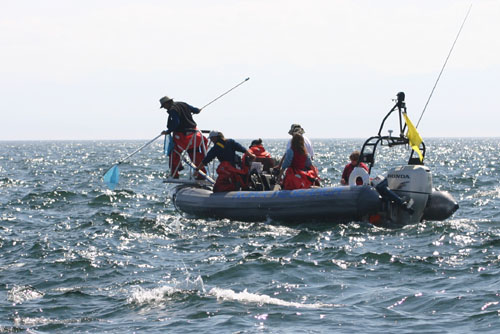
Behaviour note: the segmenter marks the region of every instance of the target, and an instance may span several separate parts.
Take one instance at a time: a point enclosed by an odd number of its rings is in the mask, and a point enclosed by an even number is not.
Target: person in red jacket
[[[349,178],[352,172],[355,167],[361,167],[365,169],[368,173],[369,170],[366,164],[362,163],[363,162],[359,163],[360,153],[358,150],[352,152],[349,158],[351,162],[345,166],[341,179],[341,184],[344,185],[348,185],[349,183]]]
[[[275,164],[275,160],[271,156],[271,155],[264,147],[262,143],[262,139],[258,138],[260,139],[253,140],[250,145],[248,151],[252,152],[256,158],[252,161],[262,163],[263,169],[265,171],[270,172],[270,170]],[[247,161],[247,154],[245,153],[242,159],[242,167],[244,168],[250,165]]]
[[[301,134],[295,133],[292,138],[291,147],[286,151],[278,178],[280,180],[284,172],[285,174],[282,184],[283,189],[288,190],[309,188],[318,182],[318,173],[317,168],[313,166],[309,154],[308,154],[304,144],[304,139]]]
[[[255,154],[257,158],[271,158],[271,154],[268,152],[267,152],[262,143],[262,139],[258,138],[260,139],[254,140],[252,141],[250,146],[249,149],[251,152]]]

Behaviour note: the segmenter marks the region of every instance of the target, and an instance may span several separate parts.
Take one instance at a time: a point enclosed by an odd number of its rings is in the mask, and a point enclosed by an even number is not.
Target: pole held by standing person
[[[119,181],[119,170],[118,166],[143,149],[148,146],[161,136],[162,136],[162,132],[160,134],[139,148],[135,150],[135,151],[119,161],[109,169],[106,172],[103,176],[104,183],[108,186],[109,189],[114,190]]]
[[[222,94],[202,107],[201,109],[200,107],[200,111],[206,107],[219,99],[230,92],[244,83],[250,79],[248,76],[247,78]]]

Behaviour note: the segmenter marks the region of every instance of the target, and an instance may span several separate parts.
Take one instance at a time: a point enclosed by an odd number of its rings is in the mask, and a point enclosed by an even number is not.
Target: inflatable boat
[[[269,219],[287,222],[307,222],[312,221],[331,222],[368,221],[376,225],[400,226],[417,223],[423,220],[446,220],[458,209],[458,203],[449,193],[433,189],[432,176],[429,168],[423,165],[425,154],[425,145],[418,134],[419,142],[414,142],[416,130],[406,116],[406,106],[404,100],[404,93],[398,93],[397,103],[383,120],[378,134],[367,139],[361,149],[360,160],[369,166],[369,172],[362,168],[355,168],[351,175],[349,184],[360,185],[329,187],[314,187],[309,189],[289,190],[260,190],[264,188],[255,186],[253,191],[213,192],[209,184],[191,179],[186,182],[178,180],[170,180],[174,183],[180,183],[174,190],[172,200],[177,209],[190,215],[201,217],[224,218],[243,221],[264,221]],[[411,146],[410,158],[407,164],[390,169],[385,176],[370,177],[370,173],[375,162],[375,154],[378,145],[391,147],[401,145]],[[392,136],[389,130],[389,136],[382,136],[381,132],[388,117],[396,109],[399,113],[400,136]],[[257,175],[259,180],[268,180],[273,178],[269,175]]]
[[[265,191],[239,191],[220,193],[214,193],[208,189],[189,187],[180,187],[174,195],[174,204],[182,211],[196,216],[220,218],[226,218],[244,221],[263,221],[269,219],[280,221],[302,221],[306,220],[325,221],[349,221],[355,219],[361,219],[365,216],[378,211],[380,207],[379,193],[372,187],[366,186],[358,187],[332,187],[291,190]]]

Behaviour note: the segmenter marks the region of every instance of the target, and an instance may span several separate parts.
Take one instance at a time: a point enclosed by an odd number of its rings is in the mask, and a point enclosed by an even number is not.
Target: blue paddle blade
[[[119,181],[119,170],[118,165],[115,165],[106,172],[103,177],[104,182],[108,187],[109,189],[114,190]]]

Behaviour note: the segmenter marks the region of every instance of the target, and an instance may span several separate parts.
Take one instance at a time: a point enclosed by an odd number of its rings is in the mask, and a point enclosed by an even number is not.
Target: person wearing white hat
[[[280,170],[278,178],[280,181],[284,173],[285,175],[282,184],[283,189],[288,190],[309,188],[314,185],[319,185],[318,171],[316,167],[313,165],[309,155],[306,150],[303,136],[298,132],[293,133],[291,148],[287,149],[284,160],[280,168]]]
[[[247,172],[237,167],[237,164],[242,160],[235,152],[239,152],[247,154],[251,159],[255,159],[255,155],[250,150],[246,149],[240,144],[234,140],[228,138],[226,139],[222,133],[218,131],[211,131],[209,134],[209,139],[214,145],[207,153],[207,154],[200,164],[197,166],[197,170],[201,170],[215,158],[217,158],[220,163],[217,169],[218,176],[214,188],[214,192],[231,191],[238,190],[246,187],[247,182],[246,177]]]
[[[200,113],[200,109],[194,107],[184,102],[176,102],[166,95],[160,99],[160,108],[165,108],[168,114],[167,129],[161,133],[167,135],[172,134],[174,144],[174,148],[169,156],[170,160],[171,177],[178,178],[179,176],[178,172],[183,169],[180,158],[183,151],[187,150],[191,159],[195,164],[199,164],[204,157],[204,153],[207,148],[208,141],[197,129],[197,125],[192,115]],[[192,141],[194,135],[197,137]]]
[[[314,150],[311,141],[304,135],[305,131],[299,124],[292,124],[290,129],[288,132],[289,135],[294,136],[294,134],[298,134],[302,136],[303,138],[305,147],[308,154],[311,160],[314,160]],[[292,143],[292,137],[287,143],[286,147],[285,152],[291,149]],[[281,167],[285,158],[284,154],[278,165],[278,168],[282,168]]]
[[[311,142],[305,135],[304,137],[305,130],[298,124],[292,124],[290,129],[288,133],[290,135],[293,137],[294,134],[301,134],[304,139],[304,144],[308,154],[312,161],[313,159],[314,161],[314,150]],[[292,139],[290,139],[287,144],[286,150],[287,148],[287,150],[291,148]]]

